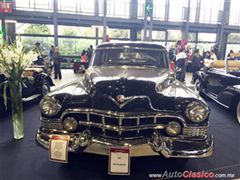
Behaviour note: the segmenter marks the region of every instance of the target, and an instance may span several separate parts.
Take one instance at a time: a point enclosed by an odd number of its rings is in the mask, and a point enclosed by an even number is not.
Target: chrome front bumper
[[[194,140],[178,138],[173,138],[161,136],[159,133],[155,132],[151,138],[147,138],[138,140],[128,140],[120,141],[107,139],[99,137],[95,137],[91,136],[89,132],[85,131],[86,132],[70,134],[70,139],[68,151],[71,152],[76,152],[80,151],[88,153],[98,154],[103,155],[109,155],[109,147],[112,146],[118,147],[121,146],[129,147],[131,152],[131,157],[144,156],[153,156],[162,155],[167,158],[171,157],[180,158],[199,158],[208,157],[212,155],[213,151],[213,142],[212,135],[204,140]],[[49,148],[49,142],[50,136],[54,134],[57,135],[69,134],[65,131],[47,130],[47,131],[43,128],[38,130],[36,137],[37,143],[41,146],[47,149]]]

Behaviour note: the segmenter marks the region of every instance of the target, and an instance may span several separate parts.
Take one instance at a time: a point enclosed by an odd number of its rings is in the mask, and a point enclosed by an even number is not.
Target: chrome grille
[[[158,113],[138,113],[136,116],[136,113],[119,113],[107,112],[103,113],[97,112],[84,112],[70,112],[66,113],[62,118],[63,119],[70,116],[74,118],[78,121],[81,128],[83,127],[88,128],[93,135],[102,136],[107,138],[118,139],[126,139],[141,138],[148,137],[152,136],[153,132],[156,130],[165,132],[164,129],[166,125],[169,121],[176,121],[183,125],[179,117]]]
[[[207,134],[207,127],[184,127],[183,130],[183,136],[188,137],[199,137],[206,136]]]

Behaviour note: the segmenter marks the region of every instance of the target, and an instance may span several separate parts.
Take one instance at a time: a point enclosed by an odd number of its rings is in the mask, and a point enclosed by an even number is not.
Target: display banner
[[[49,159],[52,161],[64,163],[67,163],[68,161],[68,145],[70,137],[71,136],[65,135],[52,135],[50,139],[49,155]]]
[[[0,2],[0,13],[12,13],[13,7],[13,3],[11,2]]]
[[[108,173],[111,175],[130,175],[130,149],[127,147],[110,147],[109,152],[109,160]]]

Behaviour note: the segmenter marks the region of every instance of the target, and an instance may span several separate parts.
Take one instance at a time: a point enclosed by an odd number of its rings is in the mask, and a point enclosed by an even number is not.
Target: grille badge
[[[125,96],[120,94],[120,95],[117,96],[116,99],[118,103],[122,103],[126,100]]]

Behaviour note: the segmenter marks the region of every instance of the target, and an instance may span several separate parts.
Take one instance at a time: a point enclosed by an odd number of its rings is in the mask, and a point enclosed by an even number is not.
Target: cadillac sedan
[[[128,147],[131,151],[131,156],[151,156],[158,155],[166,157],[191,158],[207,157],[211,155],[213,151],[213,141],[211,136],[207,132],[208,126],[209,108],[202,98],[183,84],[175,79],[174,73],[171,72],[166,49],[159,45],[153,43],[133,42],[123,43],[104,43],[99,45],[94,52],[90,65],[83,77],[48,94],[40,103],[41,117],[41,125],[37,133],[36,138],[39,145],[48,149],[50,140],[53,135],[67,135],[70,137],[68,147],[69,152],[83,152],[105,155],[109,155],[109,147]]]

